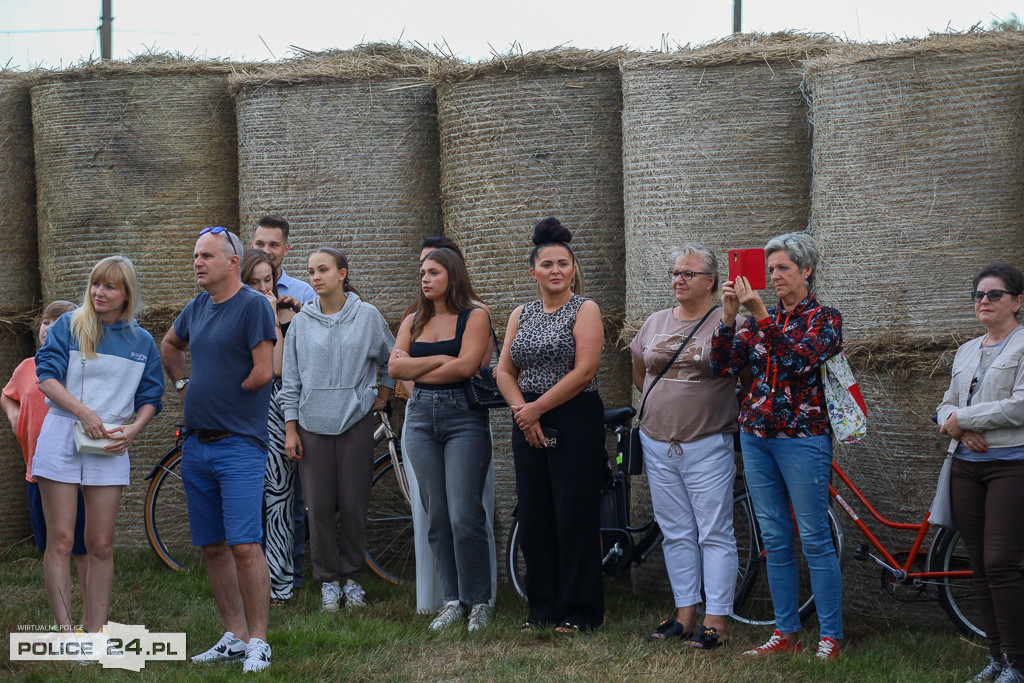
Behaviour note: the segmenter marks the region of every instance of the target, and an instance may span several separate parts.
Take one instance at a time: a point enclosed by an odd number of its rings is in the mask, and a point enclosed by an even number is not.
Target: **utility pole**
[[[99,28],[100,36],[100,42],[101,58],[105,60],[111,59],[112,55],[111,43],[112,36],[111,23],[113,19],[112,12],[112,0],[102,0],[101,23]]]
[[[742,4],[742,0],[734,0],[733,23],[733,33],[741,33]]]

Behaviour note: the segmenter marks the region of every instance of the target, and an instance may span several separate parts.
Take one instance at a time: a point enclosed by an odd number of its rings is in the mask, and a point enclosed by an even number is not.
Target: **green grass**
[[[687,650],[679,643],[648,643],[645,635],[672,611],[668,605],[632,594],[627,579],[619,578],[608,584],[606,625],[595,633],[564,636],[550,632],[519,634],[518,627],[525,617],[525,604],[502,587],[492,624],[485,632],[470,636],[464,629],[438,634],[427,631],[429,617],[415,614],[413,589],[384,583],[372,577],[364,581],[370,606],[358,613],[321,614],[319,586],[310,579],[286,608],[272,608],[269,637],[273,650],[273,666],[262,678],[288,681],[331,680],[433,681],[438,680],[503,680],[526,681],[542,679],[593,681],[629,680],[676,681],[963,681],[983,666],[985,649],[956,635],[952,626],[932,629],[877,623],[857,617],[848,618],[840,661],[820,664],[807,654],[752,661],[739,653],[764,641],[771,630],[731,624],[732,647],[708,653]],[[144,624],[152,632],[187,632],[189,655],[207,649],[223,632],[203,570],[177,574],[164,569],[148,550],[116,552],[117,571],[110,619],[125,624]],[[241,665],[199,666],[183,662],[151,661],[140,674],[95,666],[85,668],[59,662],[10,662],[5,645],[0,663],[0,678],[41,682],[74,676],[76,680],[230,680],[242,678]],[[49,624],[51,619],[43,590],[40,557],[29,545],[20,545],[0,555],[0,630],[10,633],[20,624]],[[805,641],[816,642],[816,621],[805,632]]]

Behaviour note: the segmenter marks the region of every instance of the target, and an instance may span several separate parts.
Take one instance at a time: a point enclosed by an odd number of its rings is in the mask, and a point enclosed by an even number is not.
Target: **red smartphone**
[[[766,263],[765,250],[761,248],[751,249],[732,249],[728,250],[729,268],[728,280],[735,282],[738,276],[746,277],[751,287],[756,290],[762,290],[766,288]]]

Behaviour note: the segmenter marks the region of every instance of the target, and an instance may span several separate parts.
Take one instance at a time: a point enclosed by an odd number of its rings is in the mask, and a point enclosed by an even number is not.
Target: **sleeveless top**
[[[587,299],[574,293],[571,298],[556,311],[549,313],[543,312],[543,300],[536,300],[523,306],[519,319],[517,332],[510,348],[511,358],[520,371],[519,384],[521,392],[543,393],[552,387],[574,368],[576,347],[573,331],[579,309]],[[589,392],[598,390],[596,376],[582,391]]]
[[[414,341],[410,343],[409,357],[425,357],[437,355],[447,355],[455,357],[460,355],[463,336],[469,315],[475,309],[471,308],[458,313],[455,336],[450,339],[433,342],[424,342]],[[415,382],[415,387],[420,389],[429,390],[462,389],[468,380],[463,380],[458,382],[442,384],[430,384]]]

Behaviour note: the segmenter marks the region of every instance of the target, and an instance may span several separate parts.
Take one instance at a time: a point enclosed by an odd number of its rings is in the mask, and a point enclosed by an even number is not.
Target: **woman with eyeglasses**
[[[671,273],[671,292],[678,304],[649,316],[629,346],[633,354],[633,383],[643,397],[639,424],[640,434],[655,516],[665,536],[663,548],[676,608],[675,616],[661,623],[649,637],[655,641],[684,638],[691,647],[710,650],[727,643],[727,617],[732,611],[738,561],[732,516],[732,493],[735,476],[734,447],[738,411],[736,377],[720,377],[711,373],[708,360],[711,338],[724,314],[712,299],[719,286],[717,256],[705,246],[686,244],[676,255]],[[701,587],[706,595],[703,627],[697,628],[697,605],[702,602]]]
[[[973,278],[971,295],[977,320],[985,327],[987,333],[961,345],[954,358],[950,386],[937,410],[941,434],[951,437],[950,448],[954,455],[951,477],[951,496],[954,521],[969,553],[981,623],[989,645],[989,663],[972,681],[1024,681],[1024,578],[1019,565],[1024,549],[1024,443],[1024,334],[1018,321],[1024,295],[1024,277],[1017,267],[998,261],[985,267]]]
[[[723,315],[711,341],[710,371],[721,376],[733,376],[748,367],[753,381],[740,406],[739,423],[745,479],[767,551],[767,574],[775,615],[776,632],[762,645],[745,652],[749,657],[801,651],[795,535],[799,532],[802,551],[807,561],[821,631],[815,657],[824,661],[837,659],[842,631],[842,586],[839,565],[828,523],[829,482],[832,458],[832,435],[820,374],[821,365],[842,350],[841,315],[833,308],[820,305],[812,293],[820,254],[808,233],[789,233],[771,239],[765,247],[767,269],[779,301],[769,309],[744,276],[724,283],[722,297]],[[738,322],[737,315],[741,304],[752,314],[743,323]]]

